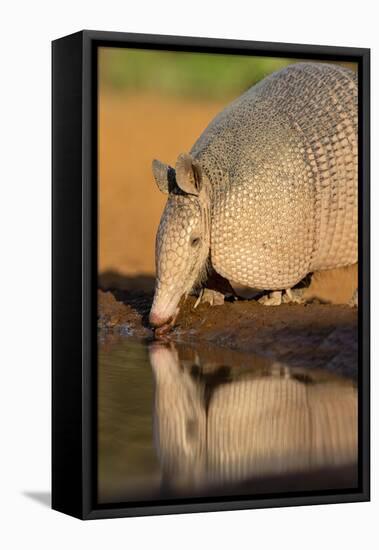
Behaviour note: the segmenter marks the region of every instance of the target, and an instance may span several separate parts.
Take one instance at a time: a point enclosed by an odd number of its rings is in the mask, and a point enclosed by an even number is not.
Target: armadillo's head
[[[194,286],[205,277],[210,244],[209,199],[209,188],[208,181],[202,171],[199,163],[187,154],[183,154],[178,157],[175,170],[159,161],[153,161],[153,173],[160,190],[169,196],[161,218],[156,238],[156,283],[154,299],[149,318],[150,322],[156,329],[156,333],[164,333],[172,326],[179,310],[179,302],[183,296],[187,296]]]

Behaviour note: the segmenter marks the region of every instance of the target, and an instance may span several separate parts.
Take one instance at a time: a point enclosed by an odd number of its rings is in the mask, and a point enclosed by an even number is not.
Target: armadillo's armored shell
[[[275,73],[245,93],[216,117],[195,144],[191,152],[208,176],[212,187],[211,212],[212,221],[211,238],[211,259],[215,270],[228,279],[254,288],[277,289],[292,287],[309,272],[357,263],[357,79],[352,71],[334,65],[314,63],[299,63]]]

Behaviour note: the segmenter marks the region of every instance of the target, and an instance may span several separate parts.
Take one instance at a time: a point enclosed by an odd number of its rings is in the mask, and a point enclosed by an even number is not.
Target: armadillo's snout
[[[159,316],[156,312],[152,311],[151,310],[149,317],[149,321],[151,325],[155,328],[158,328],[162,326],[167,324],[171,324],[173,318],[172,316],[168,318],[163,317]]]
[[[156,337],[161,336],[168,332],[174,325],[180,308],[177,307],[173,315],[165,316],[159,315],[153,308],[151,311],[149,317],[149,321],[153,328],[154,327]]]

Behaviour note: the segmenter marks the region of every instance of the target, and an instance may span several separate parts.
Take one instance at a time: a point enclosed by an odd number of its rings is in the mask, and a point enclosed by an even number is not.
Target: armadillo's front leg
[[[224,295],[220,292],[206,288],[202,288],[196,301],[194,305],[194,309],[197,308],[200,303],[208,303],[212,306],[219,305],[224,305]]]
[[[205,288],[202,294],[201,301],[203,303],[209,303],[211,306],[222,305],[224,304],[224,300],[225,296],[220,292],[211,289]]]
[[[211,306],[222,305],[224,304],[225,295],[234,295],[235,293],[228,280],[219,275],[212,267],[209,271],[207,280],[204,286],[201,290],[197,300],[196,301],[194,307],[195,308],[201,303],[209,303]]]

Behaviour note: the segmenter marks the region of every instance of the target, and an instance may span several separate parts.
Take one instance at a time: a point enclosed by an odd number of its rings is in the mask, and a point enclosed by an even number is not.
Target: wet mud
[[[186,343],[197,342],[209,343],[232,350],[257,354],[262,356],[281,361],[294,366],[306,364],[311,367],[320,368],[330,367],[333,371],[348,376],[356,371],[358,346],[357,309],[344,305],[336,305],[316,303],[302,305],[294,304],[266,307],[253,300],[241,300],[211,307],[207,304],[201,304],[194,310],[196,298],[190,296],[182,306],[174,327],[164,338],[169,341]],[[115,290],[105,292],[99,289],[98,300],[98,326],[102,333],[110,338],[126,335],[141,339],[154,339],[154,333],[148,322],[148,316],[152,301],[153,293],[149,292]]]

